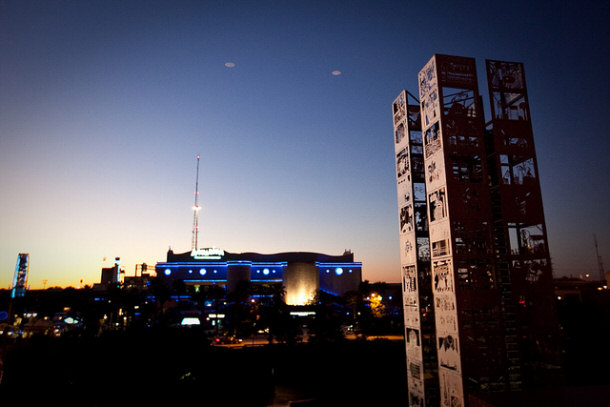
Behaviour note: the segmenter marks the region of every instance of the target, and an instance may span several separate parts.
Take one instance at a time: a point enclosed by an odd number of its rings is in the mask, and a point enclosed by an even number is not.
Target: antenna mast
[[[594,241],[598,266],[598,268],[600,276],[600,281],[606,280],[605,279],[604,267],[603,263],[602,258],[599,254],[598,245],[596,234],[594,234]]]
[[[201,156],[197,155],[197,163],[195,193],[194,204],[193,208],[194,214],[193,220],[192,243],[192,250],[198,250],[198,237],[199,227],[198,223],[199,219],[199,212],[200,208],[198,204],[198,197],[199,193],[198,189],[199,169],[199,165],[200,157]]]

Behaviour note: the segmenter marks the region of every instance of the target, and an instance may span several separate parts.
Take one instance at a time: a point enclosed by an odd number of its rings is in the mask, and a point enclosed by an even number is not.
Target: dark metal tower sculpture
[[[492,120],[485,124],[474,58],[434,55],[419,73],[419,110],[406,102],[411,95],[403,91],[393,104],[402,272],[410,406],[432,405],[432,387],[437,386],[441,407],[467,406],[469,396],[488,392],[513,391],[556,383],[559,363],[558,328],[554,303],[551,268],[523,66],[515,62],[486,61]],[[418,225],[418,219],[428,219],[426,234]],[[421,114],[420,127],[414,123],[416,114]],[[425,350],[426,338],[431,338],[432,347]],[[438,379],[437,385],[426,379],[432,376]],[[436,368],[425,361],[438,360]],[[432,314],[434,322],[425,319]]]
[[[399,226],[403,303],[409,396],[409,406],[438,405],[438,378],[437,374],[436,341],[430,265],[430,245],[428,231],[425,179],[419,101],[408,92],[402,91],[393,103],[394,138],[399,220]]]
[[[493,207],[496,248],[503,289],[503,305],[507,310],[504,317],[514,328],[513,335],[507,336],[515,347],[508,352],[512,378],[510,382],[512,389],[535,386],[539,382],[553,382],[559,370],[559,334],[554,299],[552,273],[531,120],[523,63],[487,60],[486,68],[492,119],[487,126],[487,146]]]

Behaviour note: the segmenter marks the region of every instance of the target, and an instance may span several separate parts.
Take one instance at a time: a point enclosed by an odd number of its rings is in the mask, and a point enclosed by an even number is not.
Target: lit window
[[[167,268],[169,269],[165,269],[164,272],[165,275],[168,276],[171,274],[171,269]]]
[[[204,276],[206,273],[207,272],[206,269],[203,268],[199,270],[200,275]]]

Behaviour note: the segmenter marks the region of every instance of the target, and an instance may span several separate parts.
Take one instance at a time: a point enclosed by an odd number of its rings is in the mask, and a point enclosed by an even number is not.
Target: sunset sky
[[[99,282],[101,268],[119,255],[130,276],[136,263],[164,261],[169,246],[178,252],[190,251],[196,156],[200,154],[201,247],[216,246],[230,252],[312,251],[338,255],[350,248],[362,263],[364,280],[399,282],[398,220],[394,166],[391,103],[403,88],[417,94],[417,73],[434,53],[476,57],[481,91],[486,101],[484,58],[523,62],[525,67],[552,261],[556,276],[597,272],[593,235],[597,234],[601,254],[610,269],[609,163],[610,61],[609,6],[596,2],[508,2],[400,1],[1,1],[0,9],[0,288],[10,287],[18,252],[31,253],[29,285],[33,288],[87,284]]]

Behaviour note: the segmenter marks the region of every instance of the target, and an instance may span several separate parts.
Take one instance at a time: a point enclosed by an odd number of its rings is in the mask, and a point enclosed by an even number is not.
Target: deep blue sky
[[[350,248],[363,266],[365,280],[399,281],[398,232],[392,134],[391,103],[404,87],[417,95],[417,73],[435,52],[478,58],[480,89],[486,99],[484,58],[524,62],[529,93],[552,259],[556,276],[597,271],[592,235],[596,232],[602,256],[610,266],[608,113],[610,109],[609,9],[596,1],[559,4],[555,2],[441,2],[289,1],[269,1],[181,1],[0,1],[0,287],[9,287],[18,252],[31,252],[31,287],[88,283],[98,282],[103,259],[121,257],[130,275],[136,263],[163,261],[169,245],[179,252],[190,250],[195,156],[201,154],[201,246],[216,246],[232,252],[317,251],[336,255]]]

